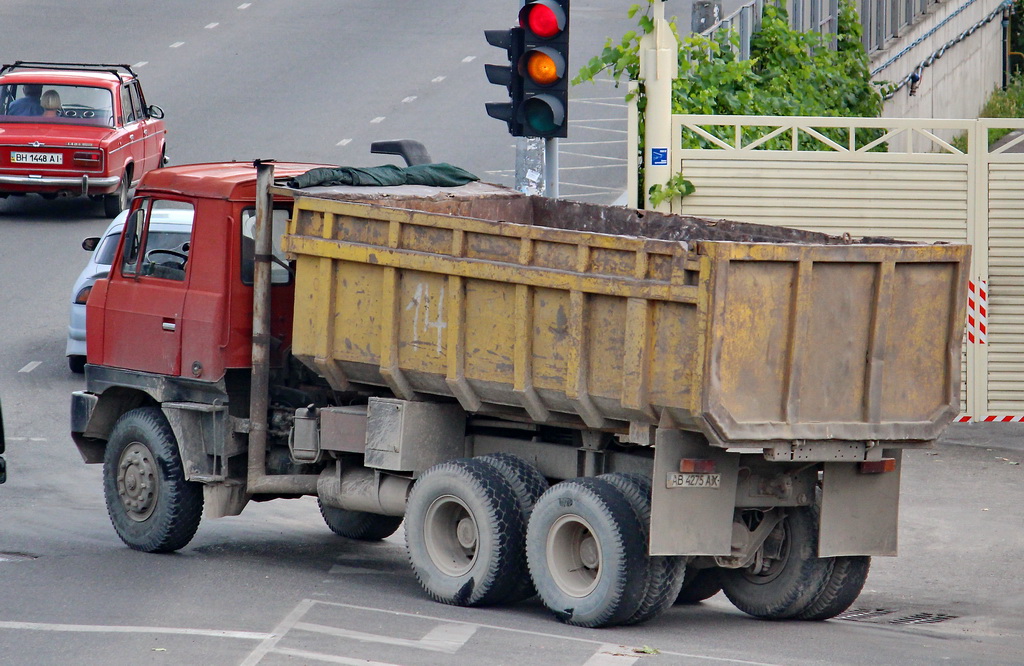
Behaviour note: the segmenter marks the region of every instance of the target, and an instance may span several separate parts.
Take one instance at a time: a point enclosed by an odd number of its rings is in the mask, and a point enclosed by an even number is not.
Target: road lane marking
[[[39,437],[6,437],[7,442],[44,442],[49,441],[45,438]]]
[[[27,364],[19,370],[19,373],[29,373],[39,367],[42,363],[39,361],[34,361]]]
[[[316,661],[353,666],[399,666],[401,665],[388,662],[381,662],[362,659],[330,655],[288,648],[275,649],[275,654],[281,654],[307,660]]]
[[[439,76],[434,78],[430,81],[433,83],[437,83],[441,82],[446,79],[446,76]]]
[[[295,607],[274,629],[269,637],[253,650],[239,666],[256,666],[281,640],[287,633],[305,614],[317,602],[311,599],[303,599]]]
[[[292,629],[365,642],[454,654],[473,636],[479,626],[458,623],[442,625],[436,628],[419,640],[407,639],[303,622],[297,622]]]
[[[184,45],[185,43],[186,42],[179,41],[174,43],[173,43],[168,47],[171,48],[178,48]]]
[[[133,68],[140,68],[148,64],[148,61],[141,61],[133,65]]]
[[[630,648],[615,644],[604,644],[599,649],[592,657],[585,662],[583,666],[629,666],[638,660],[639,656],[622,653]]]
[[[375,118],[370,121],[371,124],[378,124],[382,123],[385,119],[386,117],[381,116]]]
[[[549,638],[559,641],[568,641],[603,646],[607,643],[600,641],[568,635],[551,633],[526,629],[516,629],[505,626],[467,622],[423,614],[369,607],[352,604],[304,599],[273,632],[279,641],[287,631],[286,625],[291,628],[314,605],[351,609],[422,620],[434,620],[442,624],[458,624],[504,632],[527,635],[533,637]],[[780,666],[771,662],[761,662],[725,657],[717,657],[700,654],[679,652],[668,650],[659,650],[659,654],[683,657],[688,659],[722,663],[739,664],[746,666]],[[251,656],[239,666],[254,666],[259,660],[252,661]]]
[[[416,100],[418,98],[415,96],[407,96],[409,97],[405,97],[402,101],[402,103],[410,103]]]
[[[340,141],[335,145],[337,146],[345,146],[352,142],[352,138],[347,138]]]
[[[258,632],[245,632],[241,631],[145,626],[82,625],[0,621],[0,629],[9,629],[39,631],[80,633],[140,633],[163,634],[233,638],[249,640],[266,640],[273,637],[273,634]]]
[[[246,2],[248,3],[243,3],[238,6],[237,9],[242,10],[248,9],[251,5],[251,3]]]
[[[220,25],[219,24],[218,22],[214,22],[206,25],[204,28],[210,30],[215,28]]]
[[[471,55],[463,58],[462,61],[463,63],[467,63],[471,62],[476,59],[476,55]]]

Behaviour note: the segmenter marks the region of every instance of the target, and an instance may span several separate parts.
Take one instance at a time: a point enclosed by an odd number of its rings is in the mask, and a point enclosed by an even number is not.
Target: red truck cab
[[[252,163],[212,163],[168,168],[148,173],[137,190],[109,277],[97,282],[87,304],[88,364],[212,383],[221,380],[227,370],[251,367],[253,296],[252,292],[256,175]],[[272,333],[274,349],[285,350],[289,345],[294,289],[287,264],[282,260],[272,264]],[[193,217],[191,240],[177,248],[151,247],[147,226],[154,212],[170,210]],[[274,233],[279,240],[290,213],[290,201],[281,200],[274,203]],[[277,164],[276,173],[283,177],[300,174],[318,165],[300,164]]]

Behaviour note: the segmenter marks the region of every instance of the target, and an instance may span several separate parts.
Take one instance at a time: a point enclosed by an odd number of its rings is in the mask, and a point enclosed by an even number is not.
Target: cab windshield
[[[48,84],[30,84],[7,84],[0,87],[0,123],[21,122],[67,124],[82,124],[109,127],[114,126],[112,95],[107,88],[70,85]]]

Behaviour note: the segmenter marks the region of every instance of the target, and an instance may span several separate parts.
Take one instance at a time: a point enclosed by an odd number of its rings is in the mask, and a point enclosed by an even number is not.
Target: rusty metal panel
[[[671,216],[527,197],[456,204],[452,200],[373,203],[299,196],[284,247],[297,260],[294,354],[341,390],[354,386],[385,386],[405,401],[435,396],[454,397],[466,411],[520,416],[538,422],[626,432],[631,424],[668,424],[703,432],[716,444],[878,440],[916,441],[934,439],[958,408],[960,351],[969,247],[876,241],[870,245],[817,233],[716,220]],[[486,213],[495,220],[448,215],[450,209]]]

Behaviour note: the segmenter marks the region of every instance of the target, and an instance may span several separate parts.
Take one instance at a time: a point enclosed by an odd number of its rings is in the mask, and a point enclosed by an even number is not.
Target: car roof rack
[[[122,71],[126,72],[133,78],[137,78],[136,74],[128,64],[80,63],[70,63],[35,61],[22,61],[18,60],[11,64],[6,64],[0,67],[0,75],[16,69],[24,68],[31,69],[55,69],[73,71],[94,71],[111,73],[120,80]]]

